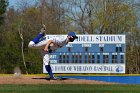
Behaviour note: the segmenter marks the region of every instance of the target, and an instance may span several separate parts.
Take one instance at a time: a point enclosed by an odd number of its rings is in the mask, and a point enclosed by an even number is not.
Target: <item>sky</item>
[[[17,3],[20,1],[25,1],[23,0],[8,0],[9,4],[9,7],[14,6],[12,7],[17,8],[18,7]],[[38,0],[28,0],[26,1],[31,4],[35,4],[36,3],[34,2]]]
[[[17,2],[21,1],[23,0],[8,0],[9,2],[9,7],[14,6],[12,7],[17,8]],[[26,0],[31,2],[29,3],[34,3],[35,1],[39,1],[37,0],[28,0]],[[133,1],[138,2],[139,1],[140,3],[140,0],[135,0]]]
[[[9,0],[9,6],[16,6],[16,1],[18,0]]]

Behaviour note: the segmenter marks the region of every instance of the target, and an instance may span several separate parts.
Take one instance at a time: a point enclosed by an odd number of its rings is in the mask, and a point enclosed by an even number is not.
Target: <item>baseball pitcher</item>
[[[40,49],[42,50],[44,55],[43,56],[43,63],[45,66],[45,68],[49,75],[51,80],[55,80],[58,78],[54,77],[54,76],[52,72],[52,71],[49,60],[49,53],[55,52],[56,49],[57,51],[57,49],[62,47],[70,42],[72,42],[79,37],[76,36],[76,33],[72,31],[68,32],[68,34],[66,38],[56,37],[52,37],[54,38],[47,39],[45,34],[46,28],[44,24],[43,27],[41,29],[40,33],[31,41],[30,41],[28,46],[29,48]]]

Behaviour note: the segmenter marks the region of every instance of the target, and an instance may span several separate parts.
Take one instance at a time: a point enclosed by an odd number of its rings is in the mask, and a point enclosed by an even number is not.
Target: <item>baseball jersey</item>
[[[54,51],[59,48],[63,47],[65,44],[66,46],[67,40],[66,36],[65,38],[63,37],[53,37],[47,40],[51,40],[55,43],[52,44],[54,45],[49,48],[53,51]]]

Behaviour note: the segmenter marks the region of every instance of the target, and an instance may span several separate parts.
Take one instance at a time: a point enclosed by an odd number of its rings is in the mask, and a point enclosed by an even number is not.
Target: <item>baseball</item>
[[[52,42],[49,46],[51,47],[55,45],[53,44]]]

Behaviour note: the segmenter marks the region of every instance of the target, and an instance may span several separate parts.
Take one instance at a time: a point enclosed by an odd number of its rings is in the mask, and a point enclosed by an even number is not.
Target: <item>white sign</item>
[[[84,43],[100,43],[107,44],[105,43],[110,44],[122,44],[123,43],[124,45],[125,41],[125,35],[76,35],[78,36],[78,40],[77,38],[74,42],[70,42],[74,44],[75,43],[76,44],[78,44],[81,43],[79,44]],[[66,35],[47,35],[46,38],[49,38],[47,39],[54,37],[58,37],[65,38],[68,36]]]
[[[53,64],[51,65],[53,72],[54,73],[125,73],[125,64]],[[45,71],[45,65],[43,68],[43,73],[47,73],[46,69]]]

